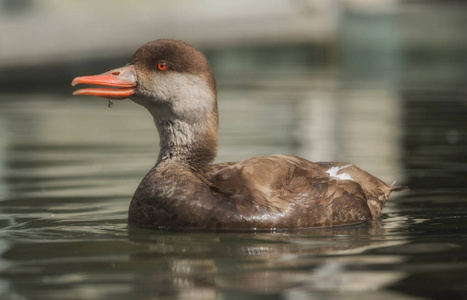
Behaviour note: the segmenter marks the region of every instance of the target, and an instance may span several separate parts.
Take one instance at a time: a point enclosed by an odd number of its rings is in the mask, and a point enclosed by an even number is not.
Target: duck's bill
[[[133,95],[135,92],[134,88],[120,88],[116,89],[106,88],[86,88],[84,89],[80,89],[74,92],[73,91],[73,95],[83,95],[96,96],[109,99],[122,99],[127,98]]]
[[[103,86],[107,87],[88,88],[80,89],[74,92],[73,95],[85,95],[96,96],[109,99],[123,99],[132,96],[135,92],[135,88],[137,85],[136,73],[132,64],[124,67],[112,70],[102,74],[90,76],[77,77],[73,79],[72,86],[79,84],[87,84]]]

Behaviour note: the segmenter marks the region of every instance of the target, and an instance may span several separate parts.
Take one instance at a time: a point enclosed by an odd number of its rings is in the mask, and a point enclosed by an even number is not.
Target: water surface
[[[279,153],[296,154],[312,160],[340,159],[357,164],[388,182],[395,180],[412,186],[410,191],[393,196],[387,204],[381,220],[355,226],[299,231],[251,233],[177,232],[126,228],[126,217],[130,199],[139,182],[155,162],[157,155],[157,134],[150,116],[144,109],[129,101],[119,101],[109,110],[105,100],[49,94],[2,94],[0,112],[0,295],[2,299],[348,299],[412,299],[429,298],[450,299],[467,298],[467,212],[465,190],[467,176],[465,112],[467,104],[465,94],[431,90],[395,92],[377,88],[340,89],[324,84],[321,90],[273,85],[267,88],[220,88],[219,107],[221,115],[219,161],[241,160],[252,156]]]

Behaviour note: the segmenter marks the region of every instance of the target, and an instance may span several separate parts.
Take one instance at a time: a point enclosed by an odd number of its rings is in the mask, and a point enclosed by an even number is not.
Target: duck
[[[218,113],[216,81],[206,56],[192,45],[182,41],[171,39],[159,39],[145,44],[136,51],[126,65],[98,75],[82,76],[73,79],[72,86],[79,84],[91,84],[99,87],[77,89],[73,94],[99,97],[111,100],[129,99],[147,109],[153,118],[159,135],[160,151],[156,163],[145,176],[137,188],[130,203],[128,215],[128,226],[133,227],[168,229],[256,230],[283,230],[328,227],[358,224],[379,219],[386,201],[392,192],[405,189],[406,187],[390,185],[352,164],[344,162],[313,162],[296,156],[283,154],[255,157],[243,161],[214,163],[218,146]]]

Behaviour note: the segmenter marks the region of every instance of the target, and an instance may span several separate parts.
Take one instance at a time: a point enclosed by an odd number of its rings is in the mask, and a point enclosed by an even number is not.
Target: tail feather
[[[409,189],[409,187],[407,186],[391,186],[390,189],[391,193],[393,191],[401,191]]]
[[[393,191],[402,191],[410,188],[407,186],[397,186],[393,185],[397,182],[395,181],[391,184],[390,189],[391,193]]]

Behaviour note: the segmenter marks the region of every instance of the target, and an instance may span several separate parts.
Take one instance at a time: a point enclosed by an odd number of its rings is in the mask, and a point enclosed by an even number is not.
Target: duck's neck
[[[201,75],[169,73],[163,76],[159,76],[152,84],[152,88],[148,90],[142,88],[140,92],[144,97],[133,97],[133,101],[147,108],[153,117],[160,136],[160,152],[157,165],[166,162],[173,162],[187,164],[191,167],[201,170],[214,160],[217,152],[218,136],[218,126],[217,93],[214,79],[211,73]]]
[[[204,166],[212,162],[215,158],[217,152],[218,138],[217,106],[211,116],[204,120],[198,120],[198,122],[190,122],[186,120],[174,119],[161,119],[155,118],[155,122],[159,133],[160,141],[160,151],[157,164],[164,162],[172,162],[188,164],[192,167],[199,169],[204,169]]]

